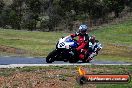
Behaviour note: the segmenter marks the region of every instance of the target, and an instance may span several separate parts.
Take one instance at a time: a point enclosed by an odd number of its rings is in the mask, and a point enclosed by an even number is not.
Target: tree
[[[109,9],[109,12],[113,12],[112,11],[115,13],[115,17],[119,17],[119,12],[120,14],[123,10],[125,6],[125,4],[124,0],[103,0],[103,1]]]
[[[8,7],[7,7],[3,8],[3,10],[1,11],[0,18],[1,18],[0,22],[2,27],[6,27],[6,25],[10,25],[10,23],[9,18],[11,9]]]
[[[0,3],[0,20],[1,18],[0,22],[0,26],[2,26],[2,14],[3,8],[5,5],[3,1],[4,0],[1,0]]]
[[[132,0],[125,0],[125,2],[126,6],[130,7],[130,11],[132,11]]]
[[[36,30],[36,26],[37,22],[39,19],[39,15],[41,11],[41,2],[38,0],[26,0],[25,2],[28,8],[29,13],[31,13],[30,16],[31,16],[29,20],[28,18],[28,22],[27,25],[29,29],[29,30],[33,31],[31,30]]]
[[[0,13],[1,13],[5,4],[4,4],[3,0],[1,0],[0,3]]]
[[[21,30],[19,29],[21,29],[22,15],[22,10],[23,0],[13,0],[13,2],[10,7],[11,8],[10,17],[11,24],[12,28],[17,29]]]
[[[59,4],[60,2],[56,0],[49,0],[48,5],[47,13],[49,18],[48,25],[47,25],[49,29],[49,31],[51,31],[55,30],[55,26],[56,27],[60,24],[62,19],[65,19],[63,17],[65,16],[65,12]]]

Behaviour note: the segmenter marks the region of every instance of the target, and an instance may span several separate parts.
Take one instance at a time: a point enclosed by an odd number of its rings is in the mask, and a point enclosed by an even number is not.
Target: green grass
[[[97,30],[96,30],[91,34],[95,34],[100,41],[101,39],[101,42],[106,43],[115,43],[123,45],[126,44],[124,45],[128,45],[132,46],[132,20],[131,20],[118,24],[113,25],[109,25],[106,27],[102,27]]]
[[[55,45],[58,40],[61,36],[65,35],[65,33],[59,32],[32,32],[26,31],[10,30],[2,30],[1,28],[0,33],[0,45],[2,45],[18,48],[23,49],[31,52],[35,52],[35,53],[34,57],[35,55],[38,56],[46,56],[54,47],[55,49]]]
[[[130,82],[128,86],[128,84],[104,84],[100,85],[102,84],[97,85],[97,88],[131,88],[132,86],[131,87],[132,82],[130,85]]]
[[[19,54],[11,52],[1,51],[0,50],[0,55],[19,55],[24,56],[22,55],[31,56],[42,56],[44,57],[48,55],[48,53],[52,51],[55,47],[55,45],[59,38],[63,36],[69,35],[71,33],[61,32],[40,32],[36,31],[30,32],[32,31],[18,30],[14,30],[0,29],[0,45],[3,45],[7,47],[12,47],[20,49],[27,51],[27,53],[23,54]],[[118,24],[110,25],[103,27],[98,28],[98,29],[91,32],[90,35],[95,35],[98,40],[102,43],[103,47],[100,54],[96,58],[99,60],[116,60],[121,61],[132,62],[132,58],[131,60],[132,54],[132,20],[131,20]]]
[[[13,74],[15,72],[13,71],[17,71],[14,69],[0,69],[0,76],[8,77],[9,76]]]
[[[109,25],[105,27],[101,27],[91,33],[97,36],[95,37],[102,43],[103,47],[101,55],[96,58],[98,59],[105,60],[105,59],[109,60],[122,61],[130,62],[131,61],[132,63],[132,20],[130,20],[119,24],[111,25]]]

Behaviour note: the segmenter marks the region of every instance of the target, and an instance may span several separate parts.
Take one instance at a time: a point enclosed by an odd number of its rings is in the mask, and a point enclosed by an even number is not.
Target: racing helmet
[[[84,24],[83,24],[79,26],[79,32],[84,33],[88,30],[88,26]]]

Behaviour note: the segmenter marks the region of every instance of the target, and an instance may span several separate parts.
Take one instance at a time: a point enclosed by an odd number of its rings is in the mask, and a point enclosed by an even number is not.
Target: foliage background
[[[121,17],[121,12],[126,9],[126,13],[132,11],[132,0],[0,0],[0,27],[5,28],[9,28],[21,30],[21,29],[33,31],[33,30],[42,31],[63,31],[61,30],[70,31],[75,30],[78,26],[78,25],[82,23],[86,23],[89,24],[90,27],[103,24],[109,22],[109,20]],[[109,15],[112,14],[113,12],[113,15]]]

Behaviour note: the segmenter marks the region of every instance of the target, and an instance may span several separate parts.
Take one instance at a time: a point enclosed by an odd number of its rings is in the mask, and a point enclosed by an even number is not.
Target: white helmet
[[[87,31],[88,30],[88,26],[83,24],[81,26],[80,24],[79,31],[79,32],[83,32],[83,33]]]

